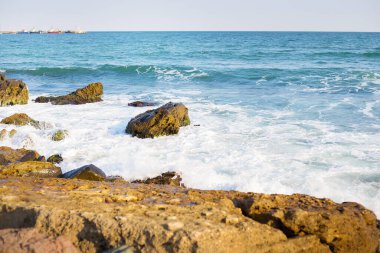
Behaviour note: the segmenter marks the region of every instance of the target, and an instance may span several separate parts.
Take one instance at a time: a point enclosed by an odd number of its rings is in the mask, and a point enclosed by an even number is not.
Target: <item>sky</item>
[[[68,29],[82,29],[90,31],[219,31],[312,31],[375,31],[380,32],[380,0],[58,0],[0,0],[1,13],[0,18],[0,30],[42,29],[46,30],[51,28]]]

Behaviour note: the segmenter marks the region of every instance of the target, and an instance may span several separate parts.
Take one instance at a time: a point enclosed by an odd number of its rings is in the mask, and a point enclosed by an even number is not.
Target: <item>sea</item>
[[[48,122],[51,126],[38,130],[30,126],[19,127],[0,125],[7,129],[16,128],[17,133],[12,139],[6,138],[0,142],[2,146],[33,149],[46,156],[61,153],[64,159],[60,166],[64,172],[89,164],[94,164],[110,175],[119,175],[129,180],[155,176],[167,171],[175,171],[181,174],[185,185],[192,188],[234,190],[253,192],[291,194],[300,193],[331,199],[338,202],[352,201],[359,202],[380,216],[380,33],[266,32],[92,32],[85,34],[32,34],[0,35],[0,70],[9,78],[21,79],[27,84],[30,92],[29,104],[0,108],[0,118],[22,112],[37,120]],[[181,128],[178,135],[147,139],[139,139],[124,133],[130,119],[151,108],[134,108],[127,105],[136,100],[155,102],[161,105],[170,101],[183,103],[188,107],[192,125]],[[81,105],[34,104],[33,99],[42,95],[63,95],[94,82],[102,82],[104,86],[103,102]],[[51,140],[51,134],[60,129],[68,130],[69,136],[59,143]]]

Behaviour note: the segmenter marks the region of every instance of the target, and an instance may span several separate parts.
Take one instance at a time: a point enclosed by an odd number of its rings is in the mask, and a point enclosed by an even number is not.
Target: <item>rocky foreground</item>
[[[0,203],[2,207],[0,214],[0,248],[7,252],[18,252],[4,250],[26,247],[52,247],[56,249],[48,252],[74,252],[73,247],[82,252],[101,252],[114,249],[110,252],[309,252],[379,252],[379,232],[376,217],[372,212],[355,203],[337,204],[327,199],[319,199],[304,195],[273,195],[227,191],[204,191],[169,185],[130,183],[120,180],[106,182],[52,178],[20,177],[0,176]],[[5,239],[19,236],[20,240]],[[33,241],[30,237],[42,239]]]

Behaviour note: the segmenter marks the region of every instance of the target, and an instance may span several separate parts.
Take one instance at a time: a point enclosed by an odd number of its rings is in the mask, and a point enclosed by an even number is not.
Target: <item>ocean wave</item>
[[[359,52],[361,53],[355,52],[338,52],[332,51],[330,52],[322,52],[314,53],[311,55],[325,57],[323,56],[332,57],[341,57],[345,58],[345,57],[349,58],[354,57],[375,58],[380,57],[380,52]]]
[[[77,75],[85,75],[108,74],[150,77],[160,80],[186,80],[209,77],[207,73],[194,67],[174,66],[137,65],[116,65],[106,64],[93,67],[43,67],[28,69],[11,69],[7,70],[8,73],[29,75],[36,76],[52,76]]]

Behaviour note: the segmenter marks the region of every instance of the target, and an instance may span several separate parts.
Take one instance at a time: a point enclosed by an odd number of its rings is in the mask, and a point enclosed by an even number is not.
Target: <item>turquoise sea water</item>
[[[15,138],[3,140],[1,145],[35,149],[44,154],[62,153],[65,159],[62,167],[64,171],[92,162],[110,174],[119,174],[129,179],[154,175],[169,170],[181,172],[187,186],[205,189],[231,189],[272,193],[291,193],[298,192],[331,198],[336,201],[358,201],[380,214],[380,33],[224,32],[94,32],[87,34],[0,35],[0,69],[10,78],[22,79],[28,84],[32,99],[39,95],[52,95],[63,94],[92,82],[103,82],[105,89],[104,102],[77,106],[55,106],[30,102],[29,105],[0,108],[1,118],[16,112],[25,112],[34,118],[52,123],[52,128],[38,130],[28,127],[20,127]],[[127,107],[127,103],[137,99],[160,102],[181,101],[189,107],[192,123],[201,125],[182,128],[179,135],[150,140],[140,140],[124,134],[125,126],[131,118],[147,109]],[[68,129],[71,136],[61,143],[53,143],[48,136],[57,129]]]

